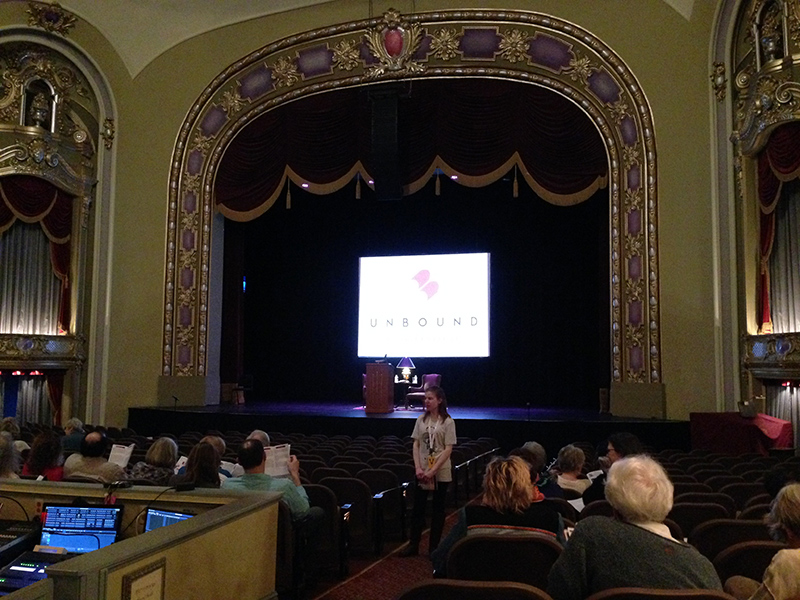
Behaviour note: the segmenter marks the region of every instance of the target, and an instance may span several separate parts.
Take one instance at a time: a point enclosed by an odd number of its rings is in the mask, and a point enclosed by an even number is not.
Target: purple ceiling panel
[[[332,72],[333,58],[333,52],[328,49],[326,45],[321,45],[298,52],[298,56],[297,60],[298,70],[307,78],[328,74]]]
[[[529,52],[532,62],[558,73],[569,66],[570,61],[575,57],[571,50],[571,45],[555,38],[537,33],[534,36],[529,45]]]
[[[592,72],[588,78],[589,88],[595,95],[600,100],[608,104],[615,104],[619,99],[621,90],[612,77],[603,68]]]
[[[272,80],[272,71],[263,64],[260,67],[251,71],[240,80],[240,93],[243,98],[247,98],[252,100],[257,98],[272,90],[274,87]]]
[[[497,33],[496,28],[483,28],[479,29],[471,28],[465,28],[460,43],[459,47],[463,55],[464,59],[493,59],[499,47],[500,37]]]

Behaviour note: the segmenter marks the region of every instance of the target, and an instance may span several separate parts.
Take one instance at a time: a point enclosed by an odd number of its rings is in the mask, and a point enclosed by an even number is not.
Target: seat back
[[[733,518],[736,516],[737,508],[733,499],[729,495],[716,492],[709,493],[705,492],[691,492],[674,496],[674,503],[683,503],[687,502],[694,503],[713,503],[721,505],[725,507],[728,513],[727,518]]]
[[[377,469],[367,468],[358,472],[357,477],[368,485],[373,495],[376,509],[381,511],[376,520],[383,525],[383,534],[387,537],[391,535],[400,539],[405,539],[405,514],[406,508],[404,488],[400,486],[398,478],[393,472],[386,469]]]
[[[720,491],[732,497],[739,510],[743,510],[749,500],[766,492],[766,490],[762,483],[748,482],[732,482],[721,488]]]
[[[646,600],[664,598],[683,598],[695,600],[735,600],[735,598],[721,591],[715,590],[689,589],[681,589],[677,590],[642,588],[628,587],[626,588],[614,588],[605,590],[592,595],[586,600]]]
[[[685,535],[689,536],[694,529],[699,525],[707,521],[715,519],[724,519],[730,517],[728,511],[724,506],[715,503],[695,502],[675,502],[668,516],[680,526]]]
[[[741,575],[759,581],[763,579],[764,572],[778,551],[788,547],[782,542],[759,540],[753,541],[751,540],[734,544],[720,552],[713,561],[714,566],[723,582],[733,575]]]
[[[755,540],[770,541],[768,528],[763,522],[756,520],[728,519],[716,519],[701,524],[688,534],[688,540],[699,552],[712,561],[721,551],[739,542]]]
[[[397,600],[430,600],[434,598],[438,600],[552,600],[548,594],[539,588],[524,584],[513,582],[492,582],[442,579],[436,580],[431,579],[420,582],[408,588],[399,595]]]
[[[309,474],[312,483],[321,483],[321,480],[328,477],[350,477],[350,473],[346,469],[333,467],[319,467]]]
[[[317,483],[329,488],[336,496],[338,506],[350,504],[350,517],[348,523],[348,529],[350,548],[366,551],[375,547],[376,541],[374,535],[375,531],[374,524],[374,503],[369,486],[361,480],[349,477],[325,477]]]
[[[511,581],[528,584],[544,590],[547,586],[547,579],[550,569],[561,553],[562,547],[553,536],[531,532],[522,534],[506,535],[479,533],[468,535],[457,542],[452,548],[448,556],[446,571],[449,578],[485,581]]]
[[[596,500],[586,505],[578,516],[579,520],[589,516],[606,516],[610,517],[613,516],[613,508],[607,500]]]
[[[341,538],[342,533],[340,519],[340,511],[336,496],[327,486],[315,484],[304,485],[311,506],[316,506],[323,509],[325,516],[318,533],[314,538],[315,546],[315,553],[314,557],[321,569],[337,569],[342,576],[347,570],[346,562],[347,556],[342,550],[343,542]]]

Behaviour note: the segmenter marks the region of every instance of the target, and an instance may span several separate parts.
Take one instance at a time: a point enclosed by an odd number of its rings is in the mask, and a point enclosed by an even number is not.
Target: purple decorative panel
[[[621,119],[619,128],[622,139],[627,146],[633,146],[637,141],[637,132],[635,123],[632,117],[626,116]]]
[[[494,59],[495,54],[498,50],[500,41],[500,37],[495,28],[483,28],[479,29],[465,28],[460,43],[459,48],[463,55],[464,59]]]
[[[536,33],[530,43],[529,48],[529,52],[532,62],[542,66],[557,73],[568,67],[570,62],[574,57],[571,49],[571,45],[552,37]]]
[[[412,55],[412,59],[417,60],[425,60],[430,50],[432,39],[430,35],[425,35],[422,40],[420,45],[416,52]]]
[[[631,301],[628,306],[628,322],[632,325],[639,326],[642,322],[642,311],[643,307],[641,301]]]
[[[194,283],[194,274],[192,269],[188,268],[182,268],[180,278],[180,286],[184,288],[189,288],[193,287]]]
[[[639,209],[635,209],[628,213],[627,222],[627,231],[629,235],[638,235],[641,231],[641,213]]]
[[[184,229],[182,235],[182,244],[184,249],[190,250],[194,249],[195,245],[195,233],[188,229]]]
[[[628,264],[628,274],[630,279],[635,280],[640,279],[642,275],[642,271],[641,256],[634,256],[629,259]]]
[[[265,94],[273,89],[272,74],[271,70],[264,65],[250,72],[239,81],[240,87],[240,94],[243,98],[247,98],[253,100]]]
[[[363,62],[368,66],[373,65],[379,62],[377,58],[371,54],[369,47],[366,42],[362,42],[360,46],[360,57]]]
[[[178,364],[183,365],[188,365],[191,359],[191,347],[184,345],[180,345],[178,348]]]
[[[298,69],[305,78],[309,78],[332,73],[333,56],[333,52],[323,45],[299,51],[297,61]]]
[[[183,327],[189,327],[192,323],[192,310],[191,306],[181,306],[179,309],[179,324]]]
[[[630,366],[633,371],[640,371],[644,365],[643,354],[641,346],[634,346],[630,348]]]
[[[192,175],[196,175],[201,171],[204,160],[204,158],[201,152],[197,150],[193,150],[189,155],[187,168],[188,172]]]
[[[620,88],[607,71],[601,69],[593,71],[588,78],[589,88],[595,95],[600,100],[608,104],[614,104],[619,100],[620,92]]]
[[[641,177],[640,168],[638,164],[633,164],[627,174],[627,186],[631,191],[635,191],[639,189],[641,181]]]
[[[196,196],[194,192],[188,192],[184,198],[184,208],[185,212],[190,213],[195,213],[197,206],[197,200]]]
[[[217,134],[227,120],[227,114],[222,108],[214,105],[204,117],[200,126],[202,132],[205,137],[211,137]]]

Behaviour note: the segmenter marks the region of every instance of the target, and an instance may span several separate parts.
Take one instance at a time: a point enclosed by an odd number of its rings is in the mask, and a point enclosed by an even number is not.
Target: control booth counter
[[[8,533],[0,532],[0,593],[11,600],[133,600],[137,598],[212,599],[227,597],[257,600],[276,599],[275,585],[277,521],[279,493],[243,494],[214,488],[178,492],[166,487],[137,486],[114,490],[109,498],[105,486],[94,484],[5,480],[0,491],[0,526],[7,525]],[[23,578],[28,585],[9,593]],[[3,577],[19,578],[7,581],[3,589]],[[42,516],[41,528],[34,517]],[[33,550],[33,543],[45,545]]]

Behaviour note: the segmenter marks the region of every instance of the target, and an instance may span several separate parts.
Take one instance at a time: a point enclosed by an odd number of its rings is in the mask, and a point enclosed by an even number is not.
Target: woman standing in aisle
[[[443,389],[437,386],[429,386],[425,392],[425,412],[417,419],[412,435],[413,441],[413,454],[416,471],[417,484],[415,490],[409,546],[401,552],[401,556],[414,556],[418,554],[421,535],[425,525],[425,513],[428,493],[433,491],[433,501],[429,547],[429,553],[435,549],[441,539],[445,517],[445,502],[448,486],[452,479],[452,471],[450,459],[451,451],[456,442],[456,434],[455,423],[448,413],[446,397]]]

